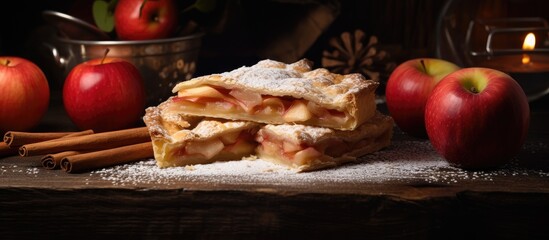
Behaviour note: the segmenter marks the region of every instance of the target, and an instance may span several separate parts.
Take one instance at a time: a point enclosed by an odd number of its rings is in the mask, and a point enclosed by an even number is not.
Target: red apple
[[[166,38],[172,36],[175,32],[178,21],[178,15],[175,0],[119,0],[114,11],[114,20],[115,30],[120,40],[144,40]]]
[[[78,64],[71,70],[66,79],[63,88],[63,101],[67,114],[77,127],[81,129],[92,129],[98,132],[108,131],[128,128],[137,125],[144,113],[145,103],[145,92],[143,79],[138,70],[133,64],[123,59],[106,57],[102,59],[94,59]]]
[[[386,103],[390,113],[398,127],[403,131],[412,136],[422,138],[427,138],[424,120],[424,114],[425,104],[432,90],[439,81],[448,74],[459,69],[459,67],[453,63],[442,59],[428,58],[420,58],[406,61],[402,63],[393,70],[388,80],[386,88]]]
[[[48,108],[50,98],[50,94],[48,82],[42,70],[35,64],[29,60],[20,57],[2,56],[0,59],[0,132],[13,131],[26,131],[36,126],[44,115]]]
[[[433,146],[447,161],[453,165],[467,169],[485,169],[497,167],[506,163],[519,152],[527,134],[530,116],[528,101],[524,91],[516,81],[508,75],[497,70],[486,68],[464,68],[448,75],[436,86],[426,104],[425,111],[426,130]]]

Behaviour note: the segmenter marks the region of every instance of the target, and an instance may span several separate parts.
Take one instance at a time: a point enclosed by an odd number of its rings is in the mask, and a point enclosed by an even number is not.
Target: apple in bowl
[[[114,23],[116,34],[120,40],[143,40],[158,39],[170,37],[175,33],[178,22],[178,14],[175,0],[157,0],[153,1],[149,0],[119,0],[114,11]]]
[[[459,67],[453,63],[442,59],[430,58],[419,58],[406,61],[398,65],[393,71],[388,79],[385,93],[387,106],[390,113],[398,127],[404,132],[412,136],[420,138],[427,138],[425,127],[424,116],[425,104],[433,89],[438,82],[447,75],[459,69]]]
[[[433,147],[452,165],[466,169],[486,169],[495,168],[509,162],[520,150],[525,140],[528,131],[530,116],[528,101],[523,89],[512,77],[500,71],[488,68],[463,68],[446,76],[433,90],[426,103],[425,110],[425,124],[427,133]]]

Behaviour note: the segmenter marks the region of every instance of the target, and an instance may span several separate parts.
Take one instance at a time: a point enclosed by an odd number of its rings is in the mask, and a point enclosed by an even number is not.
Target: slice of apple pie
[[[168,100],[156,107],[150,107],[146,109],[146,113],[143,119],[147,126],[153,143],[154,156],[159,167],[185,166],[187,165],[211,163],[217,161],[238,160],[248,156],[253,155],[257,144],[254,140],[254,135],[259,128],[259,124],[245,121],[230,121],[222,119],[210,119],[202,117],[195,117],[183,115],[166,110],[170,104]]]
[[[343,130],[353,130],[375,114],[376,109],[375,100],[375,90],[380,83],[366,79],[360,74],[353,74],[343,75],[332,73],[323,68],[311,69],[312,63],[305,58],[292,64],[288,64],[271,60],[263,60],[252,66],[239,68],[229,72],[198,77],[178,84],[172,89],[177,96],[170,99],[169,111],[192,115],[275,124],[295,123],[314,126],[319,126]]]
[[[256,153],[259,158],[287,166],[299,172],[331,167],[337,166],[347,162],[355,161],[359,157],[379,150],[390,145],[393,131],[393,119],[378,112],[375,116],[363,124],[353,131],[343,131],[320,127],[307,126],[294,124],[274,125],[266,125],[259,130],[256,135],[256,140],[260,145],[256,148]]]

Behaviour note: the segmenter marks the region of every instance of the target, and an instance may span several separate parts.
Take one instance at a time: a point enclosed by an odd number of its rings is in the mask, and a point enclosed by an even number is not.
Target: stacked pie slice
[[[323,68],[313,69],[310,61],[304,59],[291,64],[270,60],[263,60],[252,66],[239,68],[229,72],[198,77],[178,84],[173,88],[174,96],[157,106],[147,108],[144,120],[149,130],[153,143],[155,158],[159,167],[167,167],[209,163],[217,161],[236,160],[252,156],[285,165],[298,171],[305,171],[336,166],[354,160],[363,155],[377,151],[389,145],[391,141],[394,119],[377,112],[374,93],[379,83],[366,79],[360,74],[343,75],[332,73]]]

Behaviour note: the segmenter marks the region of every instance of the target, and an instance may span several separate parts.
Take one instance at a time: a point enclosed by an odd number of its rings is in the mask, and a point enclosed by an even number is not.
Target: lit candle
[[[530,101],[540,98],[549,93],[549,55],[536,53],[533,52],[536,44],[536,36],[532,33],[528,33],[524,39],[522,48],[525,52],[522,55],[518,54],[497,56],[493,56],[483,61],[478,63],[478,66],[491,68],[500,70],[509,74],[520,84]],[[521,63],[518,62],[520,58]]]
[[[532,33],[528,33],[523,43],[522,49],[526,51],[534,50],[536,42],[536,39],[534,34]],[[529,64],[531,61],[530,57],[527,53],[523,54],[522,61],[523,64]]]
[[[549,70],[549,55],[544,54],[534,53],[536,42],[536,36],[532,33],[528,33],[524,39],[522,49],[526,52],[521,54],[516,54],[492,56],[489,58],[478,62],[479,66],[497,69],[508,73],[512,73],[521,72],[528,73],[543,72],[545,75]]]
[[[544,95],[548,93],[549,90],[548,81],[547,82],[548,77],[549,65],[539,62],[540,58],[535,60],[527,53],[523,53],[522,60],[522,67],[526,71],[530,71],[531,73],[516,73],[510,72],[509,74],[516,79],[523,89],[528,96],[529,101],[539,98]],[[536,36],[532,33],[528,33],[525,38],[523,44],[522,49],[525,51],[531,51],[535,49],[536,41]]]

